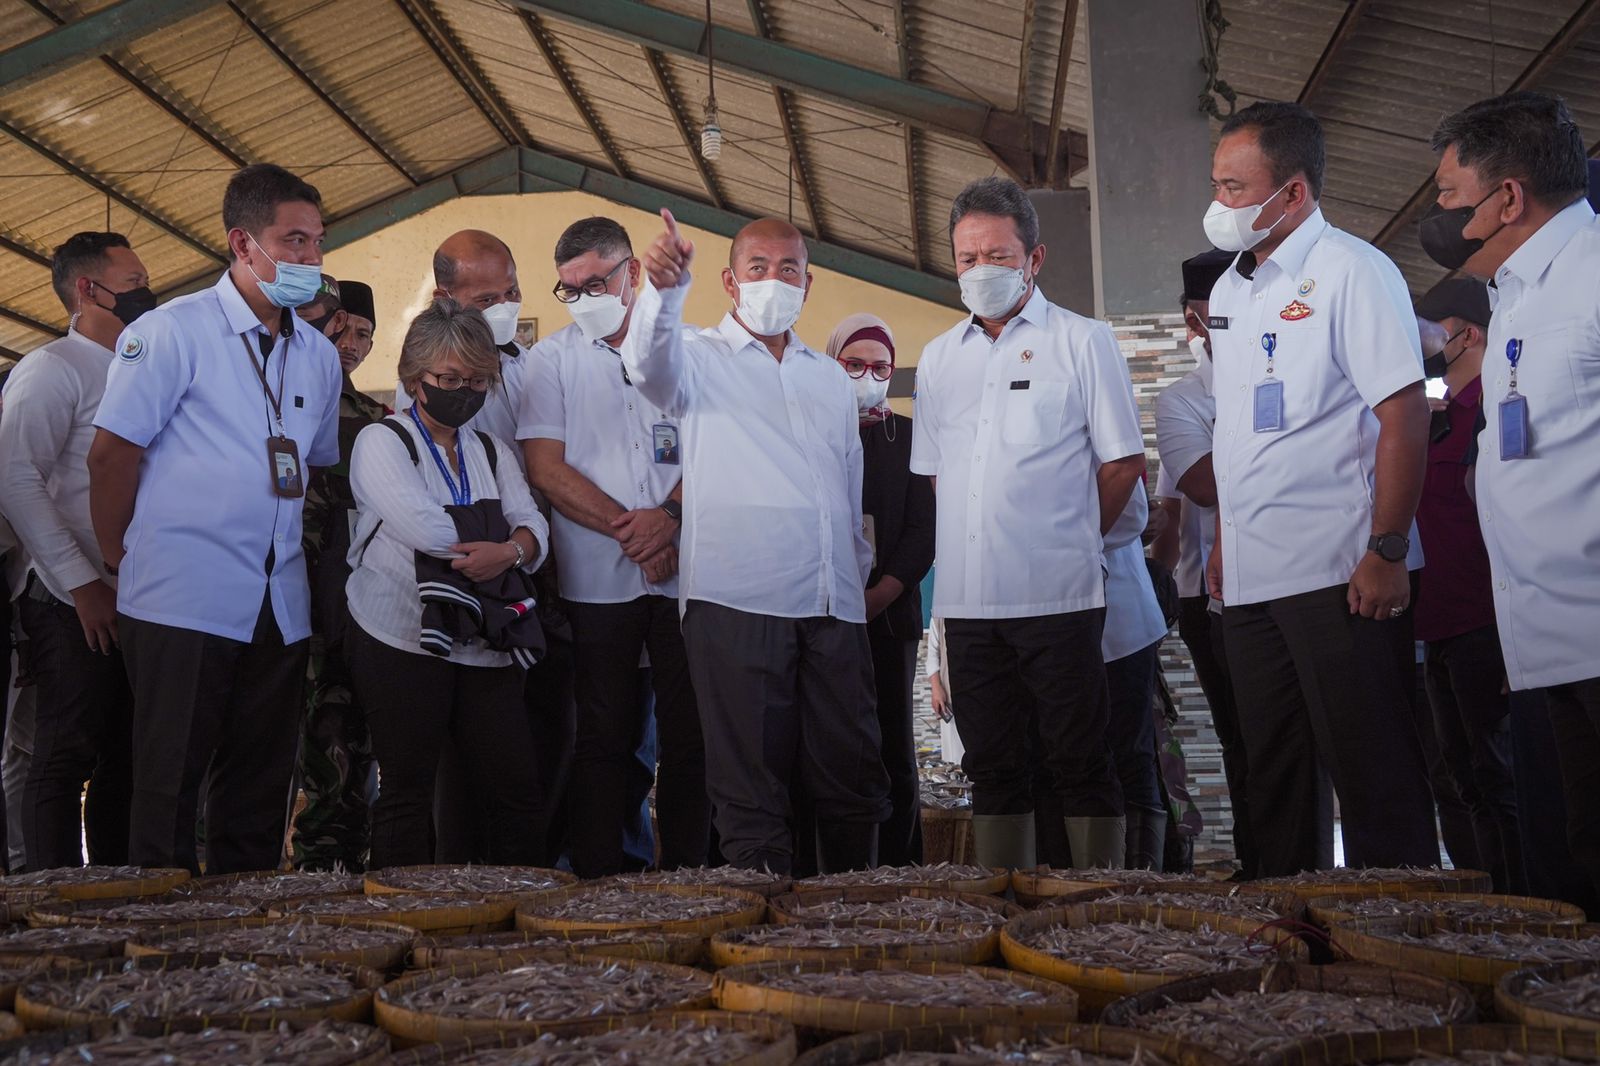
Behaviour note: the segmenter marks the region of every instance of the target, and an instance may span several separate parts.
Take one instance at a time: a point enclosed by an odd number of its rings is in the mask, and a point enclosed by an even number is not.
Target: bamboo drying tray
[[[1008,1046],[1023,1040],[1060,1044],[1107,1058],[1148,1063],[1152,1054],[1169,1066],[1228,1066],[1229,1060],[1203,1047],[1149,1033],[1137,1033],[1100,1026],[1067,1024],[1063,1025],[1021,1025],[933,1026],[871,1032],[843,1037],[809,1051],[796,1060],[794,1066],[852,1066],[875,1063],[902,1052],[952,1052],[971,1040],[984,1047]]]
[[[789,1066],[796,1056],[796,1035],[793,1026],[783,1020],[766,1016],[714,1011],[684,1011],[649,1015],[636,1018],[611,1018],[573,1023],[557,1032],[535,1035],[520,1033],[491,1034],[448,1044],[430,1044],[395,1053],[387,1062],[389,1066],[440,1066],[465,1059],[472,1055],[502,1049],[516,1049],[541,1040],[566,1040],[599,1034],[654,1027],[681,1028],[695,1024],[751,1034],[764,1041],[767,1045],[753,1054],[719,1061],[719,1066]]]
[[[625,890],[599,883],[569,886],[523,900],[516,908],[516,928],[525,931],[550,931],[570,933],[638,931],[644,933],[682,933],[709,937],[719,931],[759,923],[767,912],[767,899],[753,893],[711,886],[681,886],[677,885],[629,886]],[[695,899],[718,898],[728,901],[732,909],[699,918],[673,919],[626,918],[615,920],[558,917],[550,913],[574,900],[611,891],[625,891],[643,896],[657,895]]]
[[[761,962],[784,961],[847,962],[856,960],[923,961],[978,965],[993,961],[998,956],[1000,931],[997,926],[948,924],[943,922],[906,920],[898,922],[886,920],[865,925],[848,923],[792,923],[725,930],[710,938],[710,960],[717,968]],[[830,934],[841,942],[839,947],[783,943],[784,936],[807,931]],[[763,933],[776,937],[775,943],[762,940]],[[895,940],[883,939],[897,933],[904,936]]]

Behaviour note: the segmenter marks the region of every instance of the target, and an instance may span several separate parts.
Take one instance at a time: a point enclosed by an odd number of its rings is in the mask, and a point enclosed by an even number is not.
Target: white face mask
[[[1205,337],[1197,335],[1189,339],[1188,346],[1197,364],[1203,364],[1209,360],[1210,356]]]
[[[983,319],[997,319],[1014,308],[1028,287],[1023,269],[989,264],[972,266],[958,277],[963,304],[974,314]]]
[[[870,412],[885,405],[890,381],[878,381],[869,371],[860,378],[852,379],[858,404],[858,412],[864,416]]]
[[[739,283],[738,315],[741,322],[756,336],[770,337],[785,334],[797,321],[805,301],[805,289],[777,279]]]
[[[1253,248],[1266,238],[1283,219],[1285,215],[1264,230],[1253,228],[1263,209],[1291,183],[1287,182],[1260,204],[1243,207],[1230,208],[1218,201],[1213,200],[1204,217],[1203,224],[1207,236],[1215,247],[1226,252],[1242,252]]]
[[[584,336],[591,342],[605,339],[617,333],[627,315],[627,308],[619,295],[608,293],[597,296],[582,294],[577,301],[567,305],[570,314]]]
[[[515,341],[520,310],[520,302],[505,301],[485,309],[481,312],[492,329],[494,342],[498,347]]]

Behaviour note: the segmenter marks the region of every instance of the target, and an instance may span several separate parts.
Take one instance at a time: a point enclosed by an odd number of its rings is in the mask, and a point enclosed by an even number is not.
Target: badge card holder
[[[285,431],[281,406],[288,354],[286,340],[281,361],[278,393],[274,395],[266,375],[265,360],[258,362],[247,335],[240,335],[241,340],[252,368],[256,371],[266,402],[270,406],[269,414],[278,432],[267,435],[266,444],[273,492],[282,499],[298,499],[303,497],[305,490],[303,470],[297,444]]]
[[[1276,334],[1271,332],[1262,334],[1261,343],[1267,355],[1266,378],[1253,387],[1253,432],[1279,432],[1283,427],[1284,402],[1282,381],[1274,377],[1276,340]]]
[[[1507,344],[1506,355],[1510,364],[1509,389],[1505,398],[1498,404],[1500,457],[1503,461],[1527,458],[1530,454],[1530,432],[1527,399],[1517,391],[1517,370],[1522,352],[1522,340],[1512,339]]]
[[[680,465],[679,436],[678,427],[664,422],[655,424],[652,428],[652,442],[655,462],[659,464]]]

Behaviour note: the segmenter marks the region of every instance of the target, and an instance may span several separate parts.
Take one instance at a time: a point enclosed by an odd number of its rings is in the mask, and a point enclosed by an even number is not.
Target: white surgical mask
[[[972,266],[958,277],[963,304],[974,314],[981,318],[993,320],[1009,312],[1018,302],[1028,286],[1023,269],[989,264]]]
[[[482,313],[492,330],[494,343],[499,347],[515,341],[520,310],[520,302],[507,301],[485,308]]]
[[[1188,346],[1197,364],[1203,364],[1209,360],[1210,356],[1205,337],[1197,335],[1189,339]]]
[[[1203,225],[1207,236],[1216,248],[1229,252],[1242,252],[1253,248],[1266,238],[1286,215],[1264,230],[1255,229],[1254,224],[1265,207],[1291,183],[1287,182],[1260,204],[1242,207],[1231,208],[1214,199],[1203,218]]]
[[[869,371],[860,378],[852,379],[858,404],[858,412],[864,416],[875,409],[880,408],[886,403],[889,381],[878,381]]]
[[[583,294],[574,302],[567,305],[569,313],[588,341],[598,341],[614,335],[620,329],[627,314],[627,309],[619,295],[606,293],[598,296]]]
[[[739,283],[739,320],[755,335],[769,337],[785,334],[796,322],[801,312],[805,298],[805,289],[777,279]]]

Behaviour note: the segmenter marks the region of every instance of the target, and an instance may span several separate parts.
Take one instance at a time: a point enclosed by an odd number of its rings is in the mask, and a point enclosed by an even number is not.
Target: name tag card
[[[305,494],[300,459],[296,442],[285,436],[274,436],[267,439],[267,447],[273,479],[273,489],[280,498],[297,499]]]
[[[1281,380],[1270,379],[1259,383],[1254,387],[1253,402],[1253,432],[1277,432],[1283,428],[1283,384]]]
[[[1498,404],[1500,424],[1500,458],[1504,460],[1523,459],[1530,455],[1529,423],[1526,397],[1519,394],[1512,394]]]

